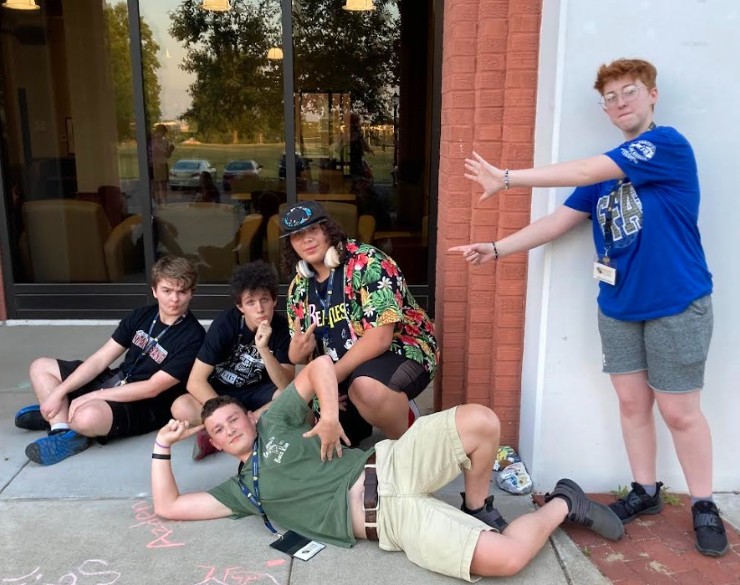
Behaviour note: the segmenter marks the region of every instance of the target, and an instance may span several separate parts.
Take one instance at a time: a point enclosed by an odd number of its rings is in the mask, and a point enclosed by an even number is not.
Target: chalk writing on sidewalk
[[[99,559],[88,559],[77,567],[62,575],[56,580],[48,581],[49,577],[45,578],[42,569],[38,566],[28,574],[17,577],[3,577],[0,582],[15,585],[112,585],[121,577],[121,573],[109,569],[109,563]]]
[[[207,572],[203,580],[193,585],[231,585],[265,584],[281,585],[271,574],[251,570],[241,566],[234,566],[226,568],[218,568],[214,566],[208,566],[198,565],[198,568],[206,569]]]
[[[169,538],[173,536],[174,531],[166,525],[166,522],[155,514],[152,505],[145,501],[141,501],[134,504],[132,508],[138,523],[131,525],[131,529],[142,526],[147,526],[152,534],[155,538],[146,545],[148,549],[161,548],[166,548],[184,546],[185,542],[174,542]]]

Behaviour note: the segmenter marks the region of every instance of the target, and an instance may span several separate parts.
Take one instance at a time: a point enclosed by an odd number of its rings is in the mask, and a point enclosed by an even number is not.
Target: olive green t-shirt
[[[320,456],[320,441],[319,437],[303,438],[302,434],[312,427],[306,422],[309,408],[291,383],[258,421],[259,459],[258,483],[261,503],[269,519],[277,529],[290,529],[314,540],[350,548],[355,542],[348,507],[348,491],[360,475],[371,452],[358,449],[344,449],[342,457],[322,462]],[[259,513],[243,493],[236,476],[208,491],[218,500],[233,511],[235,518]],[[241,467],[241,480],[254,495],[252,464],[250,459]]]

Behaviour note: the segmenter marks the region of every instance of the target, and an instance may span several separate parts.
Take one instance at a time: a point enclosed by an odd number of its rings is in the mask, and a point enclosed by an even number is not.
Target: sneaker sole
[[[590,505],[590,511],[588,516],[592,523],[588,528],[603,537],[609,540],[616,541],[620,540],[624,535],[624,525],[615,512],[605,505],[593,501],[589,499]],[[568,479],[562,479],[558,483],[568,486],[570,489],[588,499],[578,484]]]
[[[593,521],[593,525],[589,528],[604,538],[614,541],[621,540],[624,535],[624,525],[617,515],[606,505],[591,501],[591,511],[590,516]]]
[[[60,462],[89,448],[91,441],[87,439],[85,444],[81,439],[78,445],[70,447],[66,449],[61,449],[43,448],[37,441],[30,444],[26,447],[25,452],[28,459],[40,465],[49,466]]]
[[[701,549],[698,543],[695,546],[696,550],[698,550],[703,555],[716,558],[724,556],[729,550],[729,542],[722,551],[719,551],[711,549]]]
[[[14,423],[16,427],[24,430],[37,431],[48,431],[50,427],[49,423],[44,419],[40,412],[40,407],[37,405],[31,405],[20,409],[16,414]]]

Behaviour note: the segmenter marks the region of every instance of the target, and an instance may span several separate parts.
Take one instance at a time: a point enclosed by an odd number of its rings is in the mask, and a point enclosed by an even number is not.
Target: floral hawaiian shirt
[[[349,239],[346,245],[349,256],[344,265],[344,295],[346,319],[351,333],[355,339],[362,337],[366,330],[391,323],[395,324],[390,350],[398,354],[421,364],[433,379],[437,364],[437,344],[434,334],[434,326],[426,313],[417,303],[409,291],[404,277],[394,260],[375,247]],[[307,306],[309,291],[309,280],[297,275],[292,282],[288,291],[287,311],[291,337],[298,328],[304,330],[310,325]]]

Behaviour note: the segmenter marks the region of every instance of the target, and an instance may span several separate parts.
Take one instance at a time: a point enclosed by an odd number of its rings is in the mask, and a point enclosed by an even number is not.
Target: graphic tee
[[[129,375],[128,382],[146,381],[159,371],[163,371],[180,381],[177,385],[159,395],[164,401],[185,392],[184,384],[188,377],[196,356],[205,336],[205,330],[189,310],[184,316],[169,328],[159,320],[159,305],[150,305],[135,310],[121,320],[111,337],[118,344],[128,349],[120,368]],[[148,349],[147,354],[136,362],[143,350]]]
[[[201,362],[215,367],[208,381],[218,394],[227,394],[246,387],[271,381],[265,365],[254,342],[255,334],[246,325],[242,314],[235,306],[220,313],[212,323],[206,335],[205,341],[197,356]],[[271,321],[272,332],[267,346],[280,364],[289,364],[288,352],[290,339],[287,320],[281,315],[275,313]]]
[[[360,475],[368,458],[374,450],[344,449],[342,457],[336,457],[329,461],[321,462],[320,449],[321,443],[319,437],[303,438],[302,434],[311,428],[306,421],[310,409],[291,383],[259,420],[257,426],[259,438],[259,473],[258,477],[260,501],[270,521],[285,529],[293,530],[312,539],[348,548],[355,543],[348,503],[348,491]],[[231,510],[236,518],[259,513],[242,492],[236,476],[208,491],[220,502]],[[240,477],[251,493],[254,493],[251,458],[240,467]]]
[[[343,284],[343,270],[339,268],[331,272],[330,277],[323,282],[317,282],[315,278],[309,280],[308,305],[308,310],[311,322],[317,324],[315,335],[319,355],[329,355],[334,362],[338,361],[352,346],[356,340],[352,333],[347,320],[346,307]]]
[[[600,258],[604,255],[608,240],[605,236],[607,214],[611,212],[611,245],[608,253],[610,265],[617,270],[616,285],[600,283],[598,302],[603,313],[612,318],[628,321],[650,320],[683,312],[695,299],[712,293],[712,280],[703,251],[698,226],[700,191],[695,157],[689,142],[674,127],[658,126],[606,153],[627,176],[623,181],[608,181],[576,189],[565,202],[565,206],[591,214],[595,247]]]

